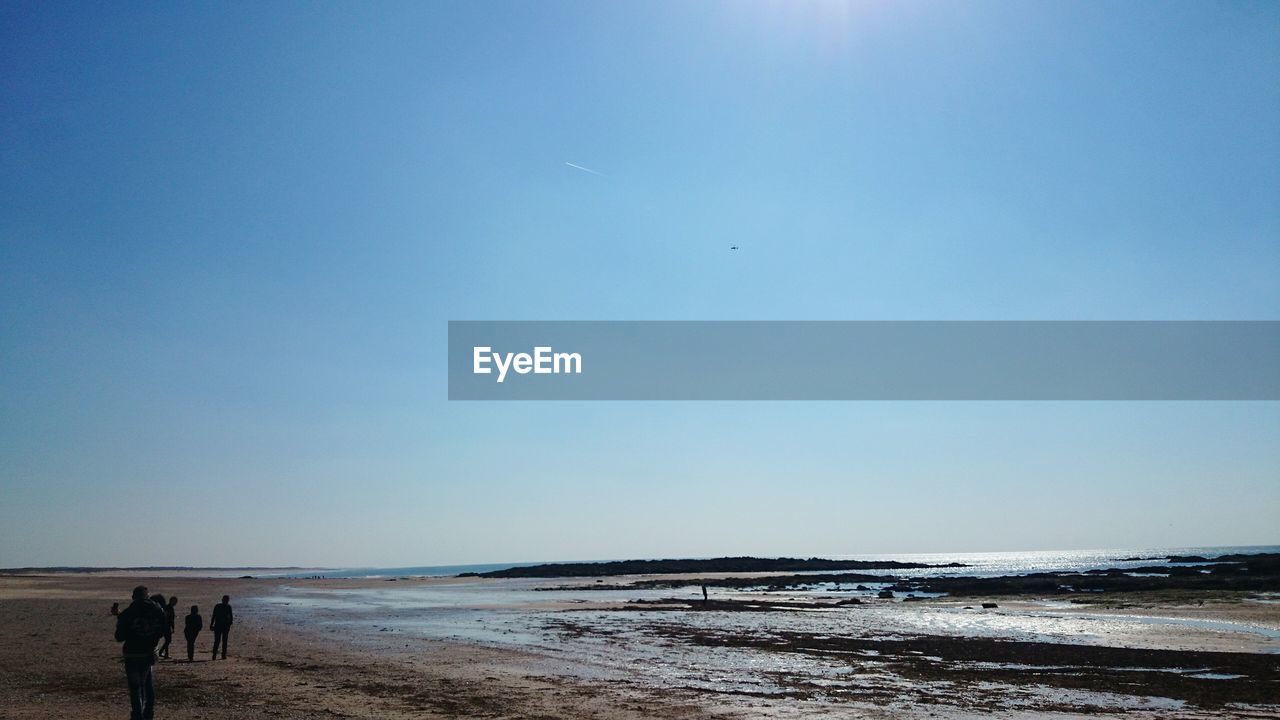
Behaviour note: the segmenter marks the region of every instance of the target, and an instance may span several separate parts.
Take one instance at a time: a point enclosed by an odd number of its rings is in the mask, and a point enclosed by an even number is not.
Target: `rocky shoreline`
[[[927,697],[929,688],[942,682],[953,690],[944,703],[971,708],[999,709],[1002,699],[987,690],[992,682],[1011,688],[1032,688],[1022,707],[1042,712],[1088,712],[1070,698],[1072,692],[1105,693],[1134,698],[1163,698],[1209,711],[1275,703],[1275,687],[1280,681],[1280,657],[1268,654],[1114,647],[937,635],[902,637],[858,637],[782,631],[763,634],[703,630],[684,623],[648,622],[643,631],[678,643],[715,648],[745,648],[769,653],[807,655],[838,662],[844,659],[863,680],[836,685],[813,683],[797,677],[791,681],[786,694],[795,699],[835,701],[902,701],[914,693],[914,702],[940,702],[938,698]],[[592,634],[595,628],[566,621],[559,628],[565,633]],[[888,673],[900,680],[889,684],[875,681]]]
[[[937,565],[892,561],[837,560],[820,558],[763,558],[744,556],[701,559],[634,560],[574,563],[553,563],[518,567],[479,573],[462,573],[457,577],[518,578],[604,577],[612,576],[712,573],[811,572],[836,571],[919,569],[946,567],[966,567],[960,563]]]
[[[606,590],[679,588],[694,585],[741,590],[781,591],[807,589],[822,585],[837,584],[852,589],[860,585],[878,584],[897,594],[925,594],[961,597],[1034,595],[1038,596],[1079,595],[1120,592],[1187,591],[1241,592],[1280,592],[1280,554],[1258,554],[1230,555],[1212,559],[1169,556],[1167,566],[1146,566],[1128,569],[1113,568],[1078,572],[1046,572],[990,577],[959,576],[926,578],[907,578],[890,574],[842,573],[815,573],[742,577],[659,578],[619,584],[566,585],[544,588],[550,590]]]

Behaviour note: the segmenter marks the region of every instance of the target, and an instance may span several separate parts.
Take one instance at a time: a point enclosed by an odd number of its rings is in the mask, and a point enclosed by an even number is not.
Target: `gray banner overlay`
[[[1280,321],[600,321],[450,321],[449,326],[449,399],[454,400],[1280,400]]]

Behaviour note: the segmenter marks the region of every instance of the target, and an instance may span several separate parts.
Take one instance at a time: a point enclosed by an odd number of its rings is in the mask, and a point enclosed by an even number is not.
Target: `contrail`
[[[564,164],[573,168],[602,177],[606,177],[604,174],[583,166],[570,162],[566,161]]]

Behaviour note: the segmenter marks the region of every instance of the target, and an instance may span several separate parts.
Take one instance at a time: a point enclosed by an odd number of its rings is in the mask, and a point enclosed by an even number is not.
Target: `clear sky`
[[[458,319],[1280,319],[1280,4],[1272,2],[773,2],[3,3],[0,7],[0,564],[265,564],[400,565],[721,554],[817,554],[1280,543],[1280,408],[1270,403],[448,403],[445,370],[446,321]]]

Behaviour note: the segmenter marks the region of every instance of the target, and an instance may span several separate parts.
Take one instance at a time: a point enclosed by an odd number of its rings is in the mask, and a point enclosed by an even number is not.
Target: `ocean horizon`
[[[1198,546],[1135,548],[934,553],[756,555],[759,557],[817,557],[836,560],[893,561],[944,565],[961,562],[966,567],[927,568],[895,570],[895,574],[907,576],[969,575],[990,576],[1058,571],[1081,572],[1096,569],[1166,565],[1168,555],[1195,555],[1211,558],[1227,555],[1280,552],[1280,545],[1247,545],[1243,546]],[[287,568],[290,572],[263,576],[286,579],[321,575],[327,578],[442,577],[559,563],[596,563],[641,560],[688,559],[707,559],[718,556],[669,556],[663,557],[551,560],[499,563],[379,567]]]

